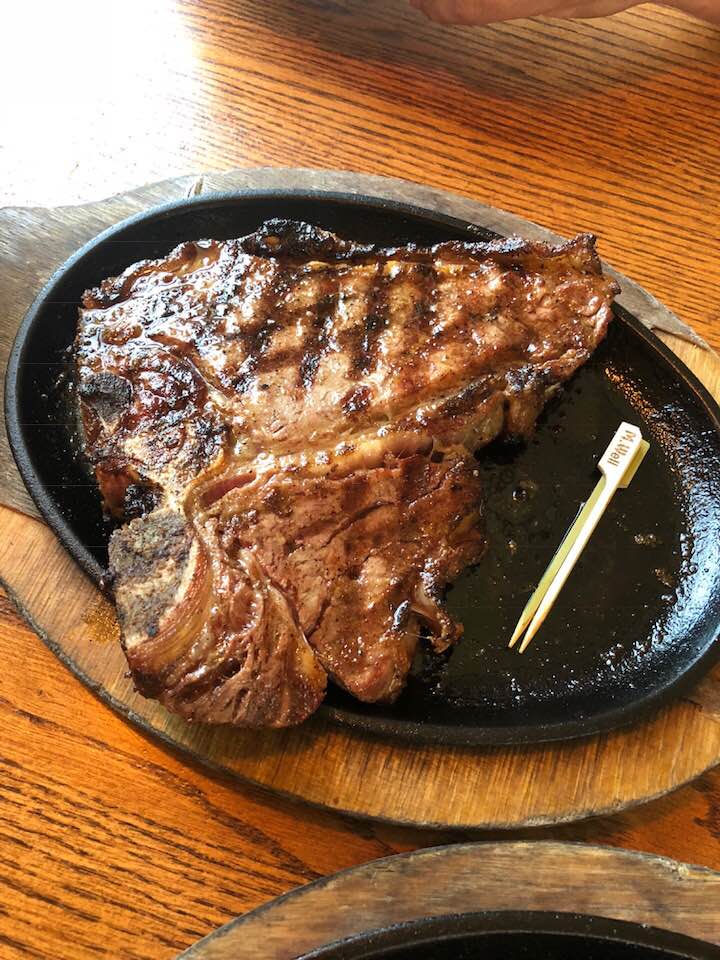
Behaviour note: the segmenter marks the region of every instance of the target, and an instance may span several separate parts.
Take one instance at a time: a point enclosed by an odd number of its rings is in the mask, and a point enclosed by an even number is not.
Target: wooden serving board
[[[162,707],[137,695],[127,677],[113,608],[84,576],[37,515],[5,446],[0,446],[0,510],[0,579],[37,632],[76,675],[130,720],[201,761],[278,792],[351,814],[422,826],[506,828],[568,821],[604,813],[611,813],[669,792],[720,762],[720,668],[706,678],[692,693],[633,728],[565,744],[496,749],[444,748],[387,742],[332,726],[319,717],[294,730],[253,732],[191,725],[169,715]],[[6,356],[17,326],[45,276],[85,241],[110,224],[162,200],[175,199],[203,188],[317,186],[401,198],[506,232],[519,231],[535,236],[548,236],[548,231],[472,201],[399,181],[350,174],[275,170],[232,172],[208,178],[181,178],[83,207],[0,211],[0,248],[5,262],[0,275],[0,357]],[[663,338],[720,400],[720,359],[649,295],[622,277],[624,303],[649,325],[665,331]]]
[[[658,857],[583,845],[536,843],[470,844],[436,848],[374,861],[299,889],[221,927],[181,954],[182,960],[291,960],[335,941],[421,918],[473,912],[535,911],[583,914],[647,925],[720,945],[720,874]]]

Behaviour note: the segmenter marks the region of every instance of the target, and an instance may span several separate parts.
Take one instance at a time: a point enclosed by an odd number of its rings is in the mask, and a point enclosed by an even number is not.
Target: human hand
[[[574,3],[569,0],[410,0],[413,7],[420,10],[430,19],[440,23],[451,24],[480,25],[509,20],[539,16],[566,17],[597,17],[609,15],[635,5],[639,0],[578,0]]]
[[[643,0],[410,0],[411,5],[422,12],[429,18],[439,23],[449,24],[480,25],[509,20],[539,16],[562,18],[591,18],[608,16],[639,4]],[[665,6],[672,6],[713,22],[720,22],[720,3],[716,0],[666,0]]]

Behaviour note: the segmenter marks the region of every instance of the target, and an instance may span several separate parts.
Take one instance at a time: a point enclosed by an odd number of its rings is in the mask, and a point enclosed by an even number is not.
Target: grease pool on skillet
[[[465,625],[465,638],[450,654],[439,658],[421,650],[405,694],[391,707],[364,706],[332,687],[322,710],[337,721],[376,733],[451,743],[509,743],[565,738],[617,727],[670,697],[716,660],[720,616],[720,571],[714,549],[720,535],[720,434],[717,406],[688,370],[635,319],[618,307],[607,341],[543,414],[533,440],[524,446],[493,445],[480,455],[487,504],[489,548],[480,566],[462,576],[448,594],[448,607]],[[490,235],[465,223],[404,205],[345,195],[252,194],[196,198],[149,211],[99,236],[63,267],[33,305],[18,335],[8,370],[6,410],[11,443],[25,481],[47,520],[76,559],[97,581],[102,575],[109,529],[102,520],[99,498],[75,456],[68,409],[59,406],[55,382],[74,334],[77,305],[83,290],[140,258],[161,256],[182,239],[212,236],[220,239],[248,233],[275,216],[309,220],[356,240],[425,241]],[[594,485],[596,461],[622,418],[637,423],[653,446],[632,486],[616,498],[538,638],[522,658],[505,647],[518,614],[580,503]]]

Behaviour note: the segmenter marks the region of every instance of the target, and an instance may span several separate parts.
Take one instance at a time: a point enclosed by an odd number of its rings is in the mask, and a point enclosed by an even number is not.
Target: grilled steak
[[[111,535],[110,562],[126,654],[137,688],[188,719],[257,726],[297,724],[318,707],[328,676],[364,701],[392,701],[405,682],[421,632],[441,651],[462,632],[442,607],[441,590],[482,555],[481,494],[474,452],[499,434],[528,434],[547,397],[587,359],[605,334],[616,284],[602,275],[591,237],[584,235],[556,247],[519,240],[384,248],[347,242],[309,225],[272,220],[255,234],[237,240],[184,243],[162,260],[141,262],[84,295],[75,345],[83,439],[108,511],[125,524]]]

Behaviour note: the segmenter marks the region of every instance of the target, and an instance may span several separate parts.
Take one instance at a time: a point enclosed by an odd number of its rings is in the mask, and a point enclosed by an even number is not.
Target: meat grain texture
[[[110,564],[126,656],[138,689],[189,720],[252,726],[285,726],[303,721],[324,698],[328,676],[362,701],[393,701],[403,688],[421,633],[441,652],[457,640],[463,629],[442,608],[442,589],[483,554],[482,501],[475,451],[500,434],[528,435],[547,397],[587,359],[606,333],[616,286],[603,276],[590,235],[554,247],[515,239],[486,243],[447,242],[431,247],[384,248],[347,242],[308,224],[271,220],[256,233],[237,240],[185,242],[162,260],[141,262],[83,295],[75,351],[84,444],[108,511],[123,523],[110,538]]]

